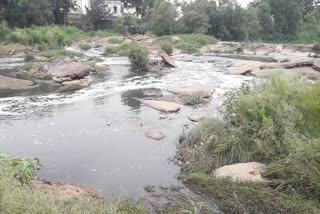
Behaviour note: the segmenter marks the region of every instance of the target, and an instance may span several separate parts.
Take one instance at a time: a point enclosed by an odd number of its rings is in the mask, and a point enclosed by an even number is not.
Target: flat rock
[[[194,86],[196,87],[191,87],[173,88],[168,90],[168,92],[173,93],[171,94],[182,95],[192,96],[209,97],[207,98],[211,97],[214,92],[215,91],[210,88],[205,86]]]
[[[198,114],[193,114],[189,116],[188,119],[193,122],[199,122],[205,119],[206,118],[202,115]]]
[[[89,87],[91,83],[91,80],[87,79],[80,79],[82,80],[77,80],[65,81],[61,84],[64,86],[67,86],[77,84],[81,86],[82,87]]]
[[[224,177],[229,178],[234,181],[245,182],[249,181],[252,182],[264,182],[265,180],[261,177],[261,172],[265,169],[266,165],[261,163],[255,162],[250,162],[248,163],[240,163],[232,165],[224,166],[213,171],[213,176],[218,177]]]
[[[176,68],[177,66],[174,61],[173,61],[171,57],[170,57],[165,53],[161,53],[160,56],[166,64],[167,64],[171,67]]]
[[[171,113],[178,112],[181,108],[182,107],[178,104],[171,102],[162,101],[152,100],[147,100],[143,102],[145,105],[156,110]]]
[[[154,140],[159,141],[165,138],[165,135],[160,132],[152,131],[148,132],[145,133],[146,137],[147,137]]]
[[[33,85],[33,82],[28,80],[18,79],[1,75],[0,76],[0,89],[24,89],[29,87]]]
[[[53,76],[53,80],[58,82],[71,81],[69,80],[81,79],[89,75],[92,70],[90,66],[81,62],[73,61],[68,61],[70,62],[65,62],[59,63],[51,67],[49,73]]]

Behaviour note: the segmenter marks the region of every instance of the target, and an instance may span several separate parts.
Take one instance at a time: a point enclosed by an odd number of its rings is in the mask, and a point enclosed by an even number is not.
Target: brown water
[[[250,81],[249,77],[226,75],[224,72],[231,61],[224,58],[182,55],[175,58],[179,68],[170,70],[159,74],[150,74],[143,76],[134,76],[130,75],[127,58],[107,58],[100,64],[108,64],[111,68],[108,77],[103,81],[73,94],[65,95],[52,94],[44,95],[12,96],[8,94],[0,100],[0,151],[23,157],[39,157],[44,167],[38,174],[40,178],[52,181],[64,182],[94,186],[106,196],[131,194],[138,195],[143,194],[145,185],[162,185],[166,186],[180,183],[177,179],[179,168],[172,160],[176,151],[176,144],[179,136],[186,128],[195,126],[186,117],[192,113],[201,113],[207,116],[214,115],[224,98],[223,94],[232,88],[239,87],[244,81]],[[176,86],[195,86],[206,85],[216,90],[213,100],[208,106],[199,108],[183,107],[178,114],[164,114],[144,106],[140,101],[144,98],[148,98],[166,94],[165,89]],[[163,140],[158,142],[145,138],[145,132],[154,130],[163,132],[167,137]]]

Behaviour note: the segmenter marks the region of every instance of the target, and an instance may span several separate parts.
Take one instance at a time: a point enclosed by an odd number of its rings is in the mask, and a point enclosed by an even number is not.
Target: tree
[[[53,19],[51,8],[51,3],[47,0],[6,0],[4,6],[6,7],[2,11],[3,18],[7,21],[10,26],[24,27],[28,27],[32,25],[41,25],[48,24],[52,23]]]
[[[110,15],[110,9],[108,6],[108,5],[105,0],[94,0],[91,2],[90,9],[86,7],[87,12],[87,16],[89,21],[94,24],[95,29],[99,28],[98,27],[98,22],[106,18]]]
[[[176,26],[177,11],[174,5],[171,3],[164,0],[156,0],[154,7],[154,8],[150,9],[147,15],[147,23],[148,27],[152,32],[158,36],[167,35],[171,34]]]
[[[274,29],[274,21],[272,17],[271,9],[270,4],[266,1],[264,1],[257,5],[257,17],[261,27],[261,32],[260,37],[265,40],[271,40],[273,35]]]
[[[246,16],[245,14],[246,19],[247,37],[247,39],[252,40],[257,40],[261,38],[261,34],[262,30],[261,24],[258,17],[258,11],[256,8],[252,7],[249,6],[247,10],[246,11]]]
[[[155,0],[120,0],[124,3],[124,7],[127,8],[134,8],[136,12],[137,17],[141,17],[142,19],[146,15],[148,10],[154,7]]]
[[[52,5],[52,12],[54,16],[54,23],[57,24],[62,25],[66,24],[67,20],[67,16],[71,9],[75,9],[76,5],[76,0],[50,0]]]

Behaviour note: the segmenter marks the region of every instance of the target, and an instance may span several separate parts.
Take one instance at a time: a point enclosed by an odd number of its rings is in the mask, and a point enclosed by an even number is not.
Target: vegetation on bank
[[[47,58],[52,58],[62,56],[66,56],[72,58],[77,57],[81,57],[85,55],[83,53],[73,52],[75,51],[70,51],[62,49],[58,49],[56,50],[44,51],[39,53],[40,56]]]
[[[106,202],[101,199],[92,197],[84,198],[62,198],[50,192],[51,191],[45,192],[36,185],[32,185],[30,182],[34,177],[36,168],[37,170],[39,166],[39,159],[25,159],[10,157],[7,155],[0,155],[0,213],[20,214],[25,213],[49,213],[54,214],[67,213],[69,214],[88,213],[104,214],[102,213],[127,214],[142,214],[146,213],[142,205],[131,200],[127,199],[116,199]]]
[[[138,47],[139,45],[135,43],[125,43],[118,46],[112,47],[107,47],[105,50],[104,55],[107,56],[115,55],[120,56],[128,56],[129,53],[131,49]]]
[[[289,195],[276,192],[264,184],[259,184],[242,182],[240,183],[231,181],[225,178],[216,178],[203,174],[191,174],[187,176],[186,181],[187,186],[193,191],[201,195],[204,199],[209,201],[213,199],[213,202],[216,203],[222,213],[231,213],[235,214],[252,213],[284,214],[292,213],[299,214],[315,214],[320,212],[320,208],[317,201],[308,201],[300,198],[294,195]],[[203,209],[203,213],[205,213]]]
[[[135,46],[130,49],[128,55],[129,61],[130,59],[131,67],[132,71],[136,73],[142,73],[148,71],[149,67],[149,61],[148,50],[144,47],[139,46]]]
[[[51,26],[35,27],[20,29],[19,28],[13,29],[9,28],[3,23],[0,28],[0,42],[7,44],[10,43],[16,43],[33,46],[38,46],[40,50],[60,48],[70,44],[74,41],[80,38],[83,33],[82,31],[74,27],[65,27],[54,25]]]
[[[170,45],[185,52],[195,52],[199,50],[202,47],[209,44],[215,44],[217,41],[215,37],[201,34],[177,34],[179,35],[168,36],[164,36],[157,38],[154,42],[162,46],[166,46]]]
[[[320,164],[320,83],[310,84],[296,76],[273,76],[264,80],[250,84],[245,84],[239,89],[234,90],[226,94],[226,99],[219,113],[219,118],[207,119],[185,136],[182,136],[179,154],[188,164],[183,166],[184,173],[202,173],[211,174],[213,170],[219,167],[232,164],[255,161],[268,164],[262,175],[270,181],[264,186],[243,183],[239,184],[203,176],[191,176],[191,184],[196,183],[194,190],[213,196],[222,207],[232,213],[238,213],[231,210],[246,208],[248,213],[319,213],[320,187],[320,176],[319,172]],[[232,203],[236,198],[228,193],[236,193],[239,203]],[[279,204],[275,203],[274,197],[279,197]],[[257,202],[253,205],[247,204],[252,200]],[[230,205],[227,201],[231,198]]]

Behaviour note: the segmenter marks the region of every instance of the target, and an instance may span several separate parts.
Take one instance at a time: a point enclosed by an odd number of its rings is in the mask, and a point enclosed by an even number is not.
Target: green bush
[[[214,203],[218,206],[222,213],[231,213],[235,214],[252,213],[285,214],[291,213],[308,214],[313,213],[315,214],[320,212],[320,208],[318,203],[301,199],[295,196],[288,196],[284,194],[274,192],[273,190],[262,184],[249,183],[243,182],[234,182],[227,179],[216,178],[201,174],[192,174],[187,176],[186,183],[190,189],[207,199],[214,199]]]
[[[209,44],[214,44],[218,41],[214,38],[216,37],[200,34],[182,34],[178,35],[172,35],[178,37],[180,40],[175,43],[174,47],[183,51],[184,52],[196,52],[202,47]],[[160,44],[161,45],[167,43],[172,44],[172,36],[164,36],[157,38],[155,41],[156,44]]]
[[[33,61],[35,58],[32,54],[28,54],[26,55],[24,60],[27,62]]]
[[[113,37],[109,39],[108,38],[108,42],[114,44],[121,44],[123,41],[123,39],[117,37]]]
[[[85,44],[80,45],[80,48],[83,50],[87,50],[91,49],[91,45],[87,43]]]
[[[173,47],[171,43],[167,42],[161,44],[161,48],[166,54],[171,55],[173,52]]]
[[[139,46],[135,43],[128,44],[126,43],[119,46],[113,47],[107,47],[105,50],[104,54],[105,56],[116,55],[123,56],[127,56],[132,48]]]
[[[128,55],[131,65],[132,71],[138,73],[148,71],[149,62],[148,51],[146,48],[138,46],[131,48]]]
[[[74,92],[78,90],[80,90],[84,87],[77,83],[74,83],[74,84],[67,85],[60,87],[57,91],[57,93],[63,93]]]
[[[300,142],[302,137],[311,138],[320,136],[320,84],[310,85],[296,77],[288,76],[276,76],[252,85],[244,85],[239,89],[227,93],[226,98],[220,113],[223,120],[217,119],[210,119],[205,121],[192,131],[186,138],[184,142],[189,146],[198,145],[201,141],[204,145],[196,148],[188,166],[189,170],[194,171],[210,172],[217,167],[242,162],[255,161],[269,163],[287,157],[292,149]]]
[[[320,43],[318,43],[314,45],[312,49],[312,51],[316,53],[316,54],[320,54]]]
[[[3,38],[1,36],[3,42],[8,43],[19,43],[25,45],[45,45],[51,49],[56,48],[62,47],[66,45],[70,45],[74,41],[80,38],[82,31],[76,28],[72,27],[63,27],[52,25],[53,26],[36,27],[20,29],[15,29],[6,34]]]

